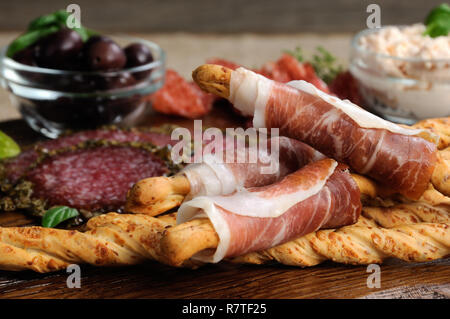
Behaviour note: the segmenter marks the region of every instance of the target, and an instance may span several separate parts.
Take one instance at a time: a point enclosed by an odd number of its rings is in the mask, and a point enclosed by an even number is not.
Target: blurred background
[[[0,46],[7,45],[25,29],[30,20],[38,16],[66,8],[71,3],[77,3],[81,8],[81,21],[84,26],[103,32],[113,34],[122,33],[134,35],[157,42],[166,51],[168,58],[168,66],[176,70],[188,79],[193,68],[205,62],[206,58],[217,57],[228,59],[249,67],[257,67],[270,60],[276,60],[284,50],[294,50],[299,45],[307,55],[315,50],[316,46],[322,46],[338,58],[339,62],[345,66],[348,62],[351,38],[358,31],[366,28],[366,20],[370,13],[366,12],[367,6],[375,1],[333,0],[258,0],[125,0],[67,1],[45,0],[33,1],[19,0],[9,1],[1,0],[0,5]],[[441,0],[381,0],[376,2],[381,8],[381,25],[408,24],[423,21],[430,9],[443,2]],[[19,117],[18,113],[7,101],[6,93],[3,89],[0,94],[0,120]]]
[[[80,5],[82,12],[82,23],[91,27],[106,31],[147,32],[163,32],[238,33],[242,32],[273,33],[322,32],[326,33],[353,32],[365,27],[367,4],[374,3],[380,5],[382,12],[382,24],[406,24],[423,20],[426,13],[434,6],[440,4],[443,0],[381,0],[377,1],[333,0],[315,0],[311,1],[293,0],[132,0],[98,0],[94,1],[80,0],[69,2],[50,0],[28,1],[24,0],[0,1],[0,30],[20,30],[26,27],[28,21],[37,16],[74,3]]]

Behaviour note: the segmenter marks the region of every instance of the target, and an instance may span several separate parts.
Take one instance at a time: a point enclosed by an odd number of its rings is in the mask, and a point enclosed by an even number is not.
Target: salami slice
[[[7,160],[4,164],[4,176],[10,183],[14,184],[38,158],[41,152],[47,152],[76,145],[83,142],[90,141],[96,141],[100,140],[122,142],[147,142],[159,146],[164,146],[173,143],[170,139],[170,135],[148,131],[130,130],[110,129],[106,128],[102,129],[84,131],[61,137],[57,139],[41,142],[26,150],[13,159]]]
[[[129,146],[105,146],[88,149],[80,149],[52,156],[44,160],[36,167],[26,174],[25,179],[33,183],[33,197],[44,200],[50,205],[62,205],[94,211],[120,211],[125,204],[127,191],[135,183],[144,178],[163,175],[169,171],[163,161],[145,149]]]
[[[269,62],[263,65],[263,66],[260,70],[256,70],[255,72],[275,81],[285,83],[296,80],[303,80],[313,84],[317,88],[327,93],[330,93],[328,86],[319,78],[311,64],[307,63],[300,63],[296,58],[289,54],[284,54],[275,62]],[[234,70],[237,68],[231,68]]]
[[[150,100],[152,104],[153,109],[161,113],[181,116],[189,118],[198,118],[208,113],[211,109],[215,99],[213,95],[203,92],[194,82],[188,82],[173,70],[167,69],[165,83],[163,87],[151,96]]]

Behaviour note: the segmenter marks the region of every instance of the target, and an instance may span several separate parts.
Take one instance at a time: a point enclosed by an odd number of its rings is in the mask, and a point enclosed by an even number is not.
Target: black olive
[[[108,42],[112,42],[114,41],[110,38],[106,36],[98,35],[93,35],[88,39],[84,45],[84,48],[85,50],[90,47],[90,45],[94,44],[95,42],[102,41]]]
[[[37,65],[41,67],[66,70],[67,69],[75,69],[77,62],[77,58],[83,46],[83,42],[81,36],[76,31],[68,29],[61,29],[61,30],[46,37],[38,42],[34,51],[34,55]]]
[[[118,44],[106,37],[96,37],[93,39],[89,39],[86,43],[84,49],[83,48],[85,62],[88,68],[93,71],[106,71],[117,70],[121,69],[125,66],[126,62],[126,58],[125,54]]]
[[[37,66],[36,62],[34,58],[34,54],[35,46],[30,46],[28,47],[15,53],[12,58],[17,62],[31,66]]]
[[[111,77],[103,76],[101,81],[98,81],[98,85],[97,88],[101,90],[110,90],[128,87],[133,86],[136,82],[135,78],[129,72],[125,72],[118,75],[110,76]]]
[[[151,52],[149,48],[145,45],[141,43],[132,43],[125,48],[124,51],[127,58],[127,62],[126,67],[129,68],[138,66],[143,65],[149,63],[153,61],[153,57]]]

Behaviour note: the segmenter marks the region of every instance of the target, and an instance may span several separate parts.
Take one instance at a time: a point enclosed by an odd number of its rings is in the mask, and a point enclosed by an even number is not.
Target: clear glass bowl
[[[407,124],[412,124],[422,119],[436,117],[450,116],[450,59],[435,59],[403,58],[381,54],[366,50],[360,46],[360,38],[370,33],[379,31],[381,29],[368,29],[360,32],[352,39],[350,71],[357,81],[359,90],[365,107],[371,111],[391,121]]]
[[[113,125],[132,126],[145,114],[149,106],[148,97],[163,85],[165,73],[165,53],[157,44],[141,39],[121,36],[112,38],[122,47],[134,42],[139,42],[149,47],[155,61],[141,66],[117,71],[101,72],[71,71],[50,69],[30,66],[16,62],[5,55],[7,47],[3,48],[0,53],[0,79],[3,87],[9,91],[11,102],[18,108],[24,119],[33,129],[50,138],[57,138],[63,131],[95,128],[102,125]]]

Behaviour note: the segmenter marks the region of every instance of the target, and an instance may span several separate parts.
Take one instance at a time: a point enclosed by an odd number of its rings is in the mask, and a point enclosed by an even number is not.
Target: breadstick
[[[441,150],[450,147],[450,117],[445,117],[443,118],[436,118],[423,120],[413,125],[412,124],[412,128],[427,129],[438,135],[440,138],[438,145],[438,149]]]
[[[193,79],[199,87],[208,92],[224,98],[228,98],[230,94],[230,82],[232,70],[228,68],[219,65],[209,64],[204,64],[193,71],[192,76]]]
[[[154,260],[165,263],[165,258],[162,254],[159,245],[161,236],[166,228],[174,225],[175,219],[173,215],[165,216],[157,219],[149,216],[141,215],[129,215],[110,213],[90,219],[87,224],[88,231],[84,232],[38,227],[16,227],[0,228],[0,269],[9,270],[22,270],[29,269],[39,272],[49,272],[64,269],[70,264],[77,263],[86,263],[98,266],[132,265],[148,260]],[[195,267],[199,263],[186,262],[184,266]]]
[[[129,215],[110,213],[90,219],[87,225],[88,231],[83,232],[37,227],[18,227],[0,228],[0,269],[11,270],[22,270],[29,269],[39,272],[47,272],[65,269],[70,263],[88,263],[98,266],[133,265],[149,259],[172,265],[195,268],[201,264],[188,260],[197,251],[217,247],[218,237],[207,219],[199,219],[173,227],[176,221],[175,213],[155,218],[143,215]],[[390,256],[413,261],[422,261],[445,257],[449,252],[449,211],[422,203],[411,203],[387,208],[373,207],[364,207],[363,214],[369,218],[361,216],[356,224],[335,230],[321,230],[265,251],[247,254],[231,261],[258,264],[273,261],[296,266],[313,266],[327,259],[348,263],[357,263],[378,262]],[[417,222],[418,224],[406,226],[401,224]],[[376,224],[391,228],[381,229]]]
[[[434,187],[439,191],[445,195],[450,197],[450,146],[438,152],[438,158],[435,169],[434,169],[431,181]]]
[[[389,257],[394,257],[407,261],[420,262],[447,257],[450,253],[450,217],[447,211],[427,208],[418,204],[403,204],[392,208],[363,208],[363,214],[374,219],[369,219],[362,216],[356,224],[340,228],[336,230],[320,230],[289,242],[261,252],[250,253],[233,259],[234,262],[257,263],[257,264],[275,260],[283,264],[299,266],[313,266],[327,259],[331,259],[337,262],[355,264],[364,264],[381,261]],[[171,228],[167,230],[161,240],[161,248],[171,265],[177,266],[206,247],[211,248],[219,242],[211,223],[205,220],[201,220],[201,229],[197,219]],[[391,228],[380,228],[377,224],[386,227]],[[189,247],[185,249],[187,242]]]
[[[185,175],[177,175],[172,177],[154,177],[145,179],[138,182],[128,191],[127,202],[125,208],[127,212],[139,214],[146,214],[151,216],[155,216],[180,205],[186,196],[190,191],[190,186],[189,181]],[[363,176],[356,174],[351,174],[359,188],[362,195],[372,198],[379,196],[384,197],[392,195],[394,192],[390,189],[381,187],[373,181]]]
[[[155,216],[180,205],[190,190],[189,180],[183,175],[177,175],[170,177],[153,177],[142,180],[135,184],[129,191],[127,195],[127,201],[124,209],[128,212],[144,214]]]
[[[300,238],[262,252],[255,252],[233,259],[233,262],[260,264],[275,261],[287,265],[304,267],[316,265],[328,259],[332,259],[338,262],[345,262],[344,258],[349,259],[350,251],[355,251],[351,263],[363,263],[363,258],[369,258],[374,262],[380,262],[384,258],[391,256],[398,257],[384,253],[382,249],[366,249],[373,244],[367,243],[370,238],[366,237],[377,233],[370,229],[380,227],[397,229],[401,226],[413,224],[422,225],[426,223],[434,225],[450,225],[450,216],[449,211],[429,205],[425,203],[414,202],[410,204],[401,204],[390,207],[364,207],[362,215],[356,224],[336,230],[323,230],[309,234]],[[351,230],[360,226],[368,227],[363,232],[364,241],[360,242],[362,238],[354,233],[348,237],[342,234],[346,234],[343,230]],[[338,251],[336,246],[328,250],[324,248],[331,242],[343,242]],[[440,235],[436,234],[436,239],[441,240]],[[346,257],[338,256],[342,252]],[[364,263],[369,263],[369,259],[365,259]],[[437,254],[435,258],[441,258]],[[448,240],[445,245],[449,246]]]

